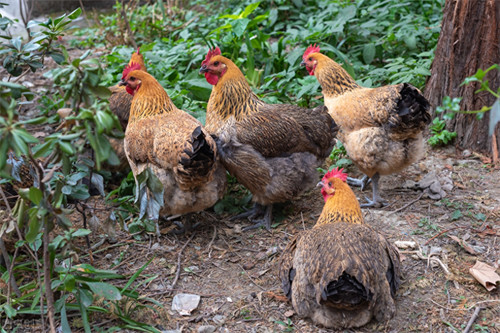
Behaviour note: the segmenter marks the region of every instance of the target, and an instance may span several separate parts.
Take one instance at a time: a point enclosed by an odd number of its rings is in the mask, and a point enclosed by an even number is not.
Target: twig
[[[468,322],[466,327],[463,331],[462,333],[468,333],[472,326],[474,322],[477,318],[478,317],[480,310],[481,312],[482,307],[476,307],[476,308],[472,316]]]
[[[9,269],[9,287],[8,289],[12,288],[18,297],[21,297],[22,295],[18,287],[13,274],[13,266],[17,253],[18,248],[16,248],[13,258],[12,262],[11,262],[3,239],[0,235],[0,250],[4,259],[6,267],[10,268]],[[13,219],[11,208],[1,186],[0,187],[0,193],[5,204],[7,208],[9,214]],[[8,303],[10,303],[10,290],[8,290],[7,296],[8,298]]]
[[[406,208],[410,206],[416,202],[420,200],[424,193],[425,192],[421,192],[421,193],[416,199],[412,201],[400,208],[390,213],[389,215],[394,214],[405,209]]]
[[[302,222],[303,230],[306,230],[305,226],[304,217],[303,219],[303,214],[301,211],[301,218]]]
[[[134,49],[137,49],[137,44],[136,44],[134,35],[131,29],[130,23],[129,23],[125,9],[125,5],[124,0],[121,0],[121,6],[122,4],[121,13],[122,17],[126,26],[127,31],[129,35],[129,39]]]
[[[215,239],[217,234],[217,230],[215,224],[214,226],[214,230],[212,238],[207,247],[205,251],[203,252],[205,253],[209,253],[209,257],[210,259],[210,254],[212,245]]]
[[[186,247],[194,237],[195,235],[195,233],[193,233],[180,250],[178,254],[177,264],[177,268],[175,277],[173,281],[170,289],[174,289],[175,286],[180,276],[181,264],[182,253]]]

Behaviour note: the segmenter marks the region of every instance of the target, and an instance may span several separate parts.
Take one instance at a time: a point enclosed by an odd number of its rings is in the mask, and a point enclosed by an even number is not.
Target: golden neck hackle
[[[257,110],[258,106],[263,103],[253,92],[240,69],[230,60],[222,56],[221,58],[227,67],[226,72],[221,76],[218,82],[213,88],[207,110],[208,113],[215,113],[224,120],[233,115],[238,121],[243,117]]]
[[[130,113],[130,122],[143,118],[154,116],[159,114],[171,112],[177,109],[164,89],[152,76],[144,72],[135,71],[130,74],[140,80],[141,80],[141,85],[134,95],[132,102]]]
[[[315,227],[325,224],[332,223],[343,222],[357,224],[363,224],[364,221],[361,209],[358,201],[352,189],[345,182],[335,177],[332,181],[336,192],[330,197],[326,201],[319,219],[315,225]]]
[[[360,87],[355,81],[347,72],[346,70],[333,60],[322,54],[318,53],[315,56],[317,60],[317,65],[315,69],[315,75],[322,88],[323,95],[330,97],[334,97],[336,96]]]

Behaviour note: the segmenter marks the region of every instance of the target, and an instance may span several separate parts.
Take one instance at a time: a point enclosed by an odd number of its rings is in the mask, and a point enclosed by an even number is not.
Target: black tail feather
[[[322,291],[322,300],[327,304],[334,307],[345,308],[345,309],[354,308],[370,301],[373,295],[369,290],[353,277],[344,272],[339,278],[338,280],[330,282],[327,286],[325,290]]]
[[[210,173],[215,162],[216,157],[216,153],[212,146],[207,142],[207,138],[202,130],[201,126],[197,126],[191,135],[190,142],[190,146],[183,151],[185,155],[181,158],[179,162],[182,167],[178,170],[181,174],[192,177],[204,177]]]

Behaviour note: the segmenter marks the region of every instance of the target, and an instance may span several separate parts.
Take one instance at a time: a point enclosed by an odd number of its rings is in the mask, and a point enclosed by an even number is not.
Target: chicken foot
[[[262,208],[260,209],[265,208],[264,216],[260,219],[250,219],[250,221],[255,224],[242,229],[242,231],[246,231],[259,228],[262,226],[266,228],[267,231],[271,231],[272,214],[272,210],[273,206],[272,204],[265,206],[259,204],[255,204],[260,206]]]
[[[347,177],[347,183],[351,186],[353,186],[360,187],[362,191],[364,190],[367,185],[371,182],[371,180],[368,176],[364,175],[361,179],[351,178],[352,177]]]
[[[238,220],[239,219],[248,218],[249,220],[253,220],[260,216],[264,215],[264,208],[261,204],[255,203],[252,209],[237,215],[230,218],[230,221]]]
[[[371,207],[378,208],[385,206],[387,203],[379,194],[379,183],[380,175],[377,173],[371,177],[372,183],[372,200],[366,197],[367,203],[359,205],[363,208]]]

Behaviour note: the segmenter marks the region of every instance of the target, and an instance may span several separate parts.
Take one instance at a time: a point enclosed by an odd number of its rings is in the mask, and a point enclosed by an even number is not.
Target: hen
[[[230,60],[222,56],[219,47],[209,51],[199,72],[204,73],[208,82],[214,86],[207,106],[206,129],[217,138],[218,149],[223,165],[233,176],[253,194],[254,208],[250,211],[239,215],[234,218],[247,217],[256,224],[244,230],[264,226],[270,231],[272,216],[272,204],[290,200],[311,187],[317,182],[318,175],[316,169],[330,153],[333,147],[336,126],[324,106],[313,109],[307,109],[292,105],[281,104],[271,105],[265,103],[254,94],[240,69]]]
[[[385,201],[380,197],[378,183],[380,175],[387,175],[400,171],[421,158],[424,152],[424,145],[422,132],[430,122],[429,103],[418,89],[406,83],[375,88],[366,88],[359,86],[349,74],[337,63],[319,52],[320,48],[315,46],[311,46],[304,52],[302,65],[305,65],[310,75],[315,75],[321,85],[325,103],[329,112],[339,127],[339,138],[343,143],[348,154],[354,163],[366,176],[361,180],[349,179],[349,184],[364,187],[370,177],[372,182],[373,198],[361,207],[381,206]]]
[[[128,94],[124,86],[116,85],[109,88],[111,92],[111,96],[109,98],[109,108],[118,118],[123,130],[125,131],[127,127],[129,118],[130,108],[132,101],[132,95]],[[108,138],[113,149],[116,153],[120,161],[120,165],[113,167],[108,164],[107,168],[117,172],[128,168],[128,163],[123,146],[123,139],[115,138]],[[146,71],[143,55],[140,52],[139,47],[136,52],[132,53],[131,58],[128,65],[137,64],[139,65],[141,70]]]
[[[359,327],[366,324],[374,317],[381,322],[391,318],[395,312],[394,295],[400,284],[400,265],[398,252],[384,237],[364,223],[359,203],[350,187],[345,183],[347,176],[342,170],[334,169],[325,175],[320,183],[325,204],[319,219],[313,228],[298,235],[287,245],[279,261],[279,275],[283,289],[298,315],[302,317],[309,317],[317,324],[336,329]]]
[[[148,219],[157,220],[159,216],[184,214],[201,211],[215,204],[225,191],[226,181],[226,172],[218,160],[215,142],[198,120],[176,107],[160,84],[149,74],[141,70],[139,65],[135,64],[124,69],[121,85],[126,85],[127,92],[133,95],[129,121],[125,134],[124,148],[136,181],[136,199],[140,204],[141,216],[147,213]]]

